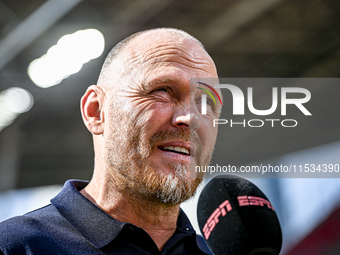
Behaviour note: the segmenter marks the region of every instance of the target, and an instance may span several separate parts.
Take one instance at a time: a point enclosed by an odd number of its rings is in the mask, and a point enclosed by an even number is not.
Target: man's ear
[[[99,135],[103,134],[104,130],[104,121],[105,123],[104,114],[103,104],[104,102],[105,94],[103,90],[100,86],[95,85],[91,85],[87,90],[81,99],[81,112],[84,123],[87,128],[91,133],[95,135]]]

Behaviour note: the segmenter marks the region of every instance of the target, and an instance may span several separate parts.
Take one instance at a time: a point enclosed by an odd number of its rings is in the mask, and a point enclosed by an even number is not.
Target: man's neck
[[[179,205],[172,206],[161,204],[156,202],[148,201],[126,191],[118,191],[108,184],[98,185],[95,182],[91,181],[87,187],[80,192],[93,203],[102,209],[112,217],[122,222],[128,222],[137,226],[145,230],[155,242],[159,250],[161,250],[165,244],[175,232],[177,225],[177,220],[179,212]]]

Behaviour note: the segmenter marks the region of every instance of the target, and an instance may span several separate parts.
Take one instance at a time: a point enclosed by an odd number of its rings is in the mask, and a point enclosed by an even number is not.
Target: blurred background
[[[82,123],[78,102],[88,86],[96,83],[104,58],[113,46],[128,35],[141,30],[158,27],[173,27],[182,29],[198,38],[204,45],[215,61],[220,77],[249,78],[338,78],[340,74],[340,4],[338,0],[223,0],[217,1],[195,0],[46,0],[0,0],[0,221],[45,205],[61,189],[64,182],[69,179],[81,179],[90,180],[93,168],[93,153],[91,136]],[[257,133],[252,129],[229,129],[219,135],[213,161],[240,165],[264,162],[275,164],[303,164],[312,159],[322,163],[340,164],[340,136],[339,105],[340,86],[322,86],[312,91],[312,99],[309,105],[315,114],[313,121],[291,136],[272,133],[269,139],[265,132]],[[278,178],[252,179],[267,195],[276,209],[282,226],[284,238],[283,254],[316,254],[331,255],[340,253],[340,182],[338,178]],[[195,223],[195,198],[182,206]],[[318,99],[314,106],[313,99],[316,94]]]

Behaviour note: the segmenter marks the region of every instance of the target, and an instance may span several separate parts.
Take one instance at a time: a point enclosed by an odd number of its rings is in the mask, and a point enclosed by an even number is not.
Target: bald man
[[[213,61],[198,40],[181,30],[166,28],[160,28],[136,33],[116,45],[109,54],[103,66],[97,85],[93,85],[88,88],[81,100],[81,112],[85,125],[93,135],[95,158],[94,174],[90,182],[78,181],[68,181],[61,192],[52,200],[50,205],[19,217],[13,218],[0,224],[0,249],[5,254],[175,254],[211,254],[200,237],[195,232],[184,212],[180,208],[180,203],[193,196],[203,176],[190,170],[190,166],[204,166],[209,164],[217,135],[217,129],[212,126],[212,119],[218,118],[221,110],[220,105],[208,105],[207,114],[200,115],[200,106],[201,90],[193,88],[189,78],[217,78],[217,72]]]

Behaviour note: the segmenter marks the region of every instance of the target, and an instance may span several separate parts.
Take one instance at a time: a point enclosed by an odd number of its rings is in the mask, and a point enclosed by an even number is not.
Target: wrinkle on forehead
[[[194,51],[189,53],[187,49],[181,45],[173,45],[165,44],[153,48],[143,53],[133,56],[125,61],[127,65],[140,65],[140,69],[145,69],[152,66],[158,65],[162,63],[176,63],[184,66],[190,68],[194,68],[205,72],[209,72],[214,73],[215,71],[212,66],[212,62],[207,58],[202,57],[202,54],[199,54]]]
[[[150,34],[146,33],[146,35],[142,35],[129,44],[126,50],[125,55],[124,64],[131,67],[136,67],[144,69],[150,66],[165,62],[176,62],[187,67],[196,68],[216,74],[216,69],[213,61],[204,49],[196,42],[187,38],[166,33],[156,34]]]
[[[153,34],[155,33],[145,33],[133,39],[126,47],[123,54],[115,62],[115,66],[116,72],[119,68],[119,74],[115,73],[115,80],[120,79],[116,84],[120,84],[121,89],[126,86],[130,88],[133,84],[141,86],[143,82],[149,78],[143,76],[150,76],[149,71],[158,67],[163,67],[172,66],[190,71],[194,71],[197,75],[208,78],[217,77],[217,73],[215,65],[213,61],[206,51],[196,42],[190,39],[180,36],[174,35],[167,33]]]

